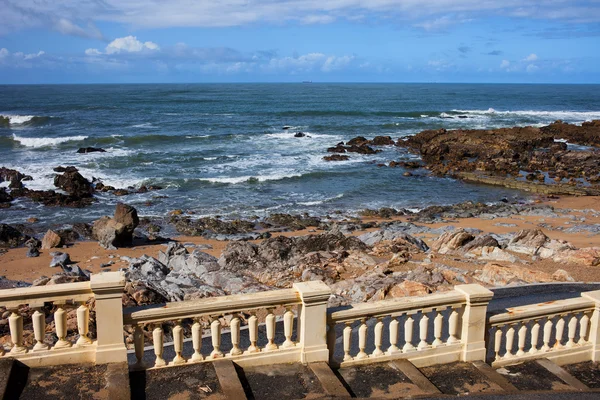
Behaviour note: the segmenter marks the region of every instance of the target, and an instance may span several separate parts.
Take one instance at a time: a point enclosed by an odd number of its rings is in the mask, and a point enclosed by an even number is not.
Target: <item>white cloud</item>
[[[538,56],[534,53],[532,53],[527,57],[522,61],[531,62],[538,60]]]
[[[529,64],[526,68],[526,70],[528,73],[532,73],[537,71],[540,68],[536,65],[534,64]]]
[[[124,53],[132,53],[151,52],[160,50],[160,47],[156,43],[148,41],[144,42],[138,41],[136,36],[128,36],[126,37],[118,38],[109,43],[106,47],[104,53],[95,48],[89,48],[85,50],[85,54],[89,56],[99,56],[104,54],[109,55],[114,55]]]
[[[331,72],[349,67],[356,57],[349,55],[340,56],[328,55],[321,53],[309,53],[304,55],[293,57],[284,57],[280,58],[274,57],[269,60],[267,64],[263,65],[263,69],[269,71],[290,72],[294,73],[314,71],[319,70],[323,72]]]
[[[44,51],[40,51],[37,53],[35,53],[23,55],[23,59],[25,60],[29,60],[43,56],[45,53]]]
[[[542,0],[506,0],[502,1],[482,0],[430,0],[425,2],[421,0],[338,0],[334,1],[312,0],[222,0],[218,1],[160,0],[130,1],[116,0],[2,0],[3,9],[0,15],[0,33],[35,26],[47,26],[66,34],[93,37],[97,37],[98,33],[88,21],[104,21],[121,23],[135,27],[157,28],[162,27],[208,27],[239,26],[265,22],[279,24],[294,21],[302,23],[329,23],[339,19],[354,20],[358,16],[367,22],[380,18],[392,20],[404,25],[417,25],[423,29],[432,30],[446,27],[458,20],[502,16],[590,23],[600,21],[600,3],[593,1],[575,3],[565,0],[546,1]]]
[[[143,43],[138,40],[136,36],[128,36],[126,37],[118,38],[114,40],[107,46],[105,50],[106,54],[125,53],[134,53],[141,52],[147,50],[158,50],[159,46],[152,42],[148,41]]]
[[[85,54],[89,56],[98,56],[102,54],[98,49],[92,48],[90,48],[85,50]]]
[[[6,57],[11,53],[5,48],[1,48],[0,51],[0,58],[2,58]]]
[[[511,64],[510,61],[506,60],[502,60],[501,65],[500,63],[500,68],[503,69],[507,69],[509,68]]]

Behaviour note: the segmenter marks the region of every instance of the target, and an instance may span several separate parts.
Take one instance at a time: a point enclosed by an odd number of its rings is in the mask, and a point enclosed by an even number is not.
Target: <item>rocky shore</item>
[[[181,209],[160,218],[139,218],[135,208],[118,202],[114,214],[90,222],[58,227],[46,225],[40,232],[38,220],[16,225],[0,224],[0,288],[47,285],[88,280],[92,272],[123,270],[128,281],[122,302],[126,307],[286,288],[299,281],[322,280],[332,288],[331,306],[450,290],[457,283],[479,283],[489,287],[542,282],[600,281],[600,199],[592,195],[600,194],[600,152],[593,147],[600,145],[600,121],[595,121],[578,126],[557,122],[541,129],[532,127],[476,131],[425,131],[403,141],[381,136],[370,140],[362,137],[327,149],[334,155],[348,157],[348,153],[377,155],[379,146],[400,146],[420,155],[422,161],[391,161],[388,166],[440,175],[487,183],[494,180],[541,193],[589,195],[585,197],[540,197],[537,201],[511,202],[501,198],[495,205],[469,202],[448,206],[432,206],[417,212],[401,209],[364,210],[359,216],[324,216],[272,214],[264,218],[229,220],[218,218],[199,218]],[[25,188],[28,177],[15,170],[0,168],[0,180],[10,183],[0,190],[0,205],[8,208],[15,199],[23,196],[48,206],[86,207],[93,204],[95,192],[109,192],[118,197],[135,190],[161,190],[157,187],[115,189],[85,178],[74,167],[57,167],[54,183],[59,191],[36,191]],[[0,308],[0,345],[9,341],[7,310]],[[73,335],[76,329],[74,313],[69,319]],[[25,307],[20,311],[27,316],[31,311]]]

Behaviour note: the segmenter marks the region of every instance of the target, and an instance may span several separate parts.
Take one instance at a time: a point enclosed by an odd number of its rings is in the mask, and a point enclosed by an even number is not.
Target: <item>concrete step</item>
[[[491,379],[472,363],[464,362],[453,362],[455,363],[443,364],[420,368],[420,370],[443,394],[452,395],[503,393],[504,391],[503,387],[497,383],[495,379]]]
[[[10,397],[5,396],[4,398],[33,400],[58,399],[84,399],[103,398],[119,400],[130,400],[130,392],[127,363],[101,365],[83,364],[28,368],[21,364],[21,370],[16,382],[12,380],[13,373],[8,384],[18,386],[18,380],[25,380],[25,384],[20,388],[20,392],[13,391]]]
[[[422,396],[431,394],[432,390],[429,385],[425,385],[417,379],[418,383],[411,380],[407,374],[411,376],[411,372],[402,372],[407,369],[406,364],[393,362],[382,362],[377,363],[345,367],[338,370],[338,374],[342,378],[353,397],[366,398],[396,398]]]
[[[593,390],[600,389],[600,364],[596,362],[588,361],[589,362],[577,363],[579,364],[564,365],[563,367],[566,371],[583,383],[588,387]]]
[[[571,392],[575,391],[590,390],[587,386],[561,367],[546,359],[541,359],[503,367],[495,370],[502,375],[512,384],[521,391],[549,391],[556,392],[560,391]]]
[[[220,382],[220,377],[230,373],[227,366],[220,364],[215,367],[214,363],[198,363],[147,370],[129,371],[129,377],[131,388],[131,400],[196,399],[224,400],[228,398]],[[221,376],[217,375],[217,368],[222,372]]]
[[[500,387],[505,392],[513,393],[519,391],[516,387],[506,379],[506,377],[500,374],[493,368],[488,364],[482,361],[476,361],[472,363],[486,378]]]
[[[283,364],[238,368],[239,377],[248,399],[276,399],[280,400],[289,399],[302,399],[307,398],[314,399],[331,397],[326,392],[323,386],[316,375],[310,367],[299,363],[291,363],[289,364]]]

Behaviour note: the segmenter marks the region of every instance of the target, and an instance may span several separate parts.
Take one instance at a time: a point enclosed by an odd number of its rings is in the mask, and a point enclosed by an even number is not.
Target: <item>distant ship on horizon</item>
[[[304,80],[306,81],[303,81],[301,82],[305,84],[309,83],[313,83],[312,80]]]

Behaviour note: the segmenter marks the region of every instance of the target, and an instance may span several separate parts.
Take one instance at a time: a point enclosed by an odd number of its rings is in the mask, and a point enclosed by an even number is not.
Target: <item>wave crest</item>
[[[48,137],[32,138],[20,137],[13,133],[13,140],[17,142],[26,147],[38,148],[42,147],[55,146],[65,142],[74,141],[82,141],[88,138],[87,136],[73,136],[53,138]]]

